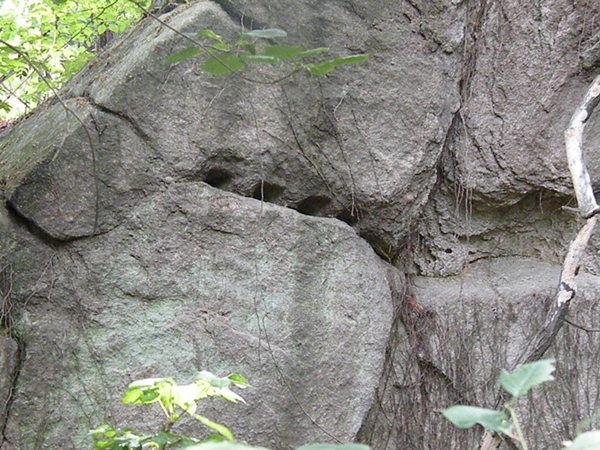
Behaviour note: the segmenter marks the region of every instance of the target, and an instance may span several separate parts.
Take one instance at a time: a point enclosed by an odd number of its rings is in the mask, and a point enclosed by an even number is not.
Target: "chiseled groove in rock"
[[[74,237],[66,239],[57,239],[48,233],[33,220],[25,216],[18,211],[11,202],[10,200],[7,200],[6,207],[10,217],[15,221],[15,223],[24,228],[33,236],[45,245],[54,248],[58,247],[68,242],[84,238],[89,236]]]
[[[101,104],[94,102],[92,98],[88,95],[86,95],[86,99],[90,105],[102,112],[107,114],[118,118],[125,122],[134,132],[139,139],[146,144],[151,145],[152,141],[146,132],[129,116],[125,113],[113,110]]]

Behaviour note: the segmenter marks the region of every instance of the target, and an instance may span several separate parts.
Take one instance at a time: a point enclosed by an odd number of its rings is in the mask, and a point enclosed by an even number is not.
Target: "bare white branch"
[[[592,188],[591,180],[584,161],[582,146],[583,133],[586,123],[594,109],[600,100],[600,74],[594,81],[588,90],[584,99],[573,115],[569,126],[565,133],[565,137],[567,160],[575,191],[579,209],[579,214],[584,218],[589,218],[600,212],[600,208],[597,203]]]
[[[580,261],[596,224],[600,210],[594,195],[590,177],[584,162],[582,146],[582,138],[585,125],[594,109],[600,102],[600,74],[593,82],[580,106],[575,111],[565,135],[566,150],[569,169],[571,174],[578,203],[578,213],[587,220],[569,246],[563,265],[560,281],[553,306],[547,313],[544,325],[533,335],[517,360],[517,363],[529,363],[539,360],[554,341],[557,334],[563,325],[570,306],[571,300],[576,296],[577,281],[580,265]],[[493,433],[485,432],[480,450],[495,450],[500,441]],[[508,399],[508,394],[504,391],[498,395],[497,404],[504,404]],[[508,445],[516,448],[511,442],[507,441]]]
[[[556,299],[556,308],[561,308],[571,300],[575,296],[577,276],[579,269],[580,261],[597,221],[597,216],[593,216],[592,218],[588,219],[575,238],[571,243],[567,254],[564,261],[559,288]]]

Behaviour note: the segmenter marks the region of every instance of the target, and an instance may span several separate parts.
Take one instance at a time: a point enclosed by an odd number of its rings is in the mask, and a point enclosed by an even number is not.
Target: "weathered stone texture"
[[[249,377],[254,388],[244,393],[249,405],[218,407],[210,415],[219,417],[248,440],[276,447],[280,442],[300,443],[331,438],[316,429],[310,418],[341,440],[353,440],[371,403],[383,362],[384,348],[391,324],[392,306],[385,265],[348,225],[335,220],[306,217],[296,212],[216,190],[202,183],[173,183],[129,212],[128,221],[104,236],[63,246],[56,254],[50,271],[39,281],[20,324],[27,349],[5,439],[29,449],[40,438],[45,448],[85,448],[85,428],[109,419],[146,426],[136,407],[117,407],[120,394],[127,383],[140,378],[173,375],[184,383],[202,368],[217,373],[240,372]],[[39,398],[51,397],[39,414],[24,414],[39,407]]]
[[[362,441],[371,443],[375,449],[419,448],[438,449],[453,449],[476,448],[482,433],[478,430],[458,433],[437,411],[453,404],[468,404],[495,409],[499,388],[497,380],[501,368],[514,366],[530,336],[540,329],[556,292],[556,283],[560,273],[560,268],[547,263],[519,258],[497,258],[473,263],[459,276],[443,278],[415,277],[413,294],[423,309],[409,309],[396,320],[390,342],[390,351],[395,354],[388,361],[378,394],[378,401],[371,411],[359,435]],[[530,448],[548,448],[574,434],[579,420],[593,415],[597,409],[600,383],[596,374],[600,356],[596,350],[600,342],[599,335],[567,324],[546,356],[557,358],[556,380],[535,388],[532,394],[516,403]],[[579,277],[579,295],[570,312],[569,321],[589,329],[595,327],[600,319],[600,305],[597,300],[600,289],[600,278],[584,274]],[[582,418],[565,420],[565,416]]]
[[[377,448],[471,448],[479,437],[454,431],[434,410],[462,400],[489,406],[494,400],[496,371],[509,365],[548,307],[565,247],[581,224],[561,206],[574,204],[564,154],[563,131],[600,64],[600,7],[597,1],[543,2],[452,0],[313,1],[220,0],[191,3],[160,17],[163,22],[184,33],[209,29],[234,40],[241,29],[279,27],[288,31],[288,42],[309,48],[329,46],[334,57],[367,52],[367,63],[339,68],[321,80],[296,73],[273,84],[283,73],[272,67],[248,67],[245,71],[218,79],[202,72],[194,59],[166,66],[163,59],[189,44],[177,33],[148,17],[112,43],[61,90],[67,108],[50,101],[0,135],[0,183],[6,207],[0,208],[0,266],[11,270],[12,323],[0,325],[21,347],[19,375],[0,448],[86,448],[86,430],[100,423],[146,425],[150,417],[118,405],[119,391],[135,378],[173,375],[184,383],[199,369],[246,374],[255,388],[245,393],[249,405],[226,408],[210,403],[206,414],[226,422],[243,440],[276,448],[289,448],[306,442],[361,439]],[[571,425],[597,408],[597,377],[588,374],[597,362],[595,335],[568,328],[548,354],[560,358],[557,391],[540,391],[551,408],[562,402],[571,406],[563,423],[549,413],[546,435],[535,405],[524,409],[537,448],[555,447],[573,431]],[[598,247],[594,242],[584,261],[585,275],[572,318],[597,329]],[[600,182],[598,117],[589,122],[584,147],[594,183]],[[570,392],[563,382],[570,377],[578,383]]]

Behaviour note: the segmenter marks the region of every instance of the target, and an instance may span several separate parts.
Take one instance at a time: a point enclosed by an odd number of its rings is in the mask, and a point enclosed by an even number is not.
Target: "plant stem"
[[[521,446],[523,450],[529,450],[523,434],[517,417],[514,410],[511,406],[512,400],[504,405],[504,406],[510,414],[511,419],[515,427],[515,430],[517,434],[516,438]]]

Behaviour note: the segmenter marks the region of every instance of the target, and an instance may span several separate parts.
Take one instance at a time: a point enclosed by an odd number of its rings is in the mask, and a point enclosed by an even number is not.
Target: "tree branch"
[[[577,286],[577,277],[580,267],[580,260],[584,253],[597,221],[600,210],[594,195],[590,177],[584,162],[582,146],[583,134],[586,123],[597,105],[600,103],[600,74],[593,82],[580,105],[576,110],[565,133],[565,140],[567,159],[578,203],[578,211],[581,217],[587,220],[574,239],[570,244],[564,260],[559,284],[552,308],[548,311],[544,325],[530,340],[517,360],[517,364],[529,363],[539,360],[553,343],[558,332],[565,323],[570,304],[576,294]],[[501,391],[497,399],[496,407],[506,403],[509,399],[509,394],[505,391]],[[490,442],[490,432],[486,431],[481,449],[492,448],[497,441],[486,445],[485,438]]]
[[[560,281],[553,308],[549,311],[544,326],[531,340],[518,359],[518,363],[527,363],[539,360],[544,354],[554,340],[556,335],[564,323],[571,301],[576,296],[577,282],[577,277],[580,267],[580,260],[584,253],[597,221],[597,215],[600,211],[594,195],[590,177],[584,162],[582,146],[583,134],[586,123],[597,105],[600,103],[600,74],[593,82],[586,94],[583,101],[576,110],[565,133],[565,141],[567,158],[578,203],[578,210],[581,216],[587,220],[570,245],[563,264]]]
[[[589,174],[585,165],[582,148],[582,140],[585,124],[600,101],[600,74],[593,82],[587,92],[583,102],[577,109],[572,117],[570,124],[565,133],[565,138],[567,155],[567,159],[572,178],[579,209],[579,214],[584,218],[589,218],[599,213],[600,208],[596,202],[591,183]]]

